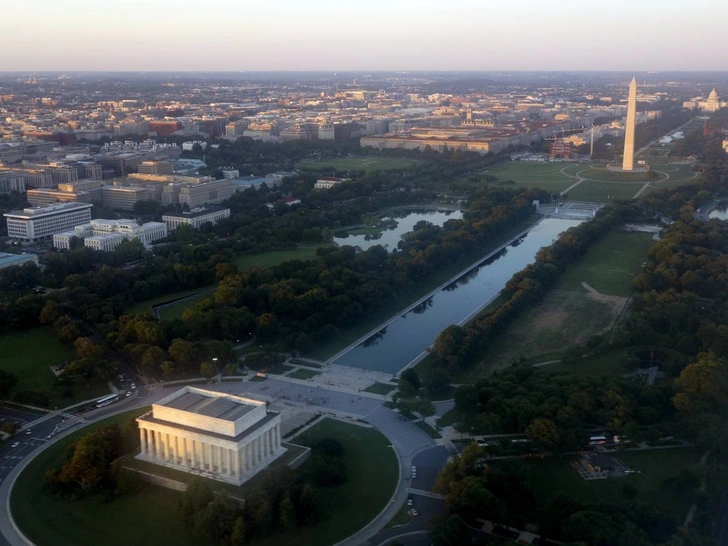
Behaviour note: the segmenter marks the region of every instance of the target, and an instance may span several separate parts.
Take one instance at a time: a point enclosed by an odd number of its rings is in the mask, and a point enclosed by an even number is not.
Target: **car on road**
[[[29,428],[26,432],[26,435],[30,435],[32,432],[31,428],[30,430]]]
[[[410,496],[410,498],[408,498],[407,505],[411,507],[413,504],[413,500]]]
[[[413,508],[410,512],[412,516],[416,517],[418,514],[417,510]]]
[[[11,448],[14,448],[20,445],[20,442],[17,441],[11,444]]]

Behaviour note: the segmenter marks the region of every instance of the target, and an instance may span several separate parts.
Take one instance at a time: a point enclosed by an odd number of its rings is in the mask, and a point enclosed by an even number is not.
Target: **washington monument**
[[[629,87],[628,104],[625,128],[625,138],[622,171],[634,171],[634,143],[636,116],[636,92],[637,88],[636,79],[633,77]]]

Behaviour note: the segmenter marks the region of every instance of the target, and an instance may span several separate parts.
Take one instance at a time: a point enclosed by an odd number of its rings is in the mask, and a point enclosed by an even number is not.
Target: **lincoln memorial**
[[[240,485],[268,465],[286,450],[281,446],[280,417],[279,413],[267,411],[265,402],[186,386],[154,404],[151,411],[137,418],[140,432],[141,450],[137,458],[146,461],[233,484]]]

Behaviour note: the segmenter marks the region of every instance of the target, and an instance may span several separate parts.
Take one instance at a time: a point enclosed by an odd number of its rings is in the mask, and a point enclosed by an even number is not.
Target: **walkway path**
[[[697,510],[697,506],[694,502],[690,507],[685,519],[683,527],[687,528],[691,524],[695,514]],[[700,457],[700,464],[705,465],[709,456],[710,456],[711,451],[707,451]],[[705,493],[707,486],[707,478],[704,478],[699,489],[700,493]]]

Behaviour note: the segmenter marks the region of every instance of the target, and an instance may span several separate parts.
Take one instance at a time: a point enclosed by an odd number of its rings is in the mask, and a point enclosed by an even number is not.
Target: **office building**
[[[91,219],[91,209],[93,205],[88,203],[72,202],[68,203],[58,203],[41,207],[31,207],[3,214],[7,222],[8,236],[13,239],[25,242],[33,242],[37,240],[52,237],[53,234],[72,229],[74,226],[89,223]]]
[[[103,251],[112,251],[124,240],[138,240],[146,245],[150,244],[167,236],[167,224],[159,222],[149,222],[140,226],[133,220],[126,219],[114,220],[95,219],[87,223],[76,226],[71,230],[58,233],[53,235],[53,243],[56,248],[63,249],[71,248],[73,239],[83,240],[84,246]]]
[[[9,171],[4,171],[0,170],[0,194],[6,194],[15,191],[21,193],[25,191],[25,180],[23,175]]]
[[[217,204],[228,199],[235,193],[235,189],[231,181],[223,179],[210,182],[192,185],[184,185],[179,189],[178,202],[181,204],[187,204],[190,209],[194,208],[207,204]]]
[[[206,206],[193,209],[187,212],[175,213],[166,213],[161,217],[171,231],[182,225],[189,225],[196,229],[204,224],[209,223],[216,224],[219,220],[230,217],[230,209],[225,207],[211,206]]]
[[[161,175],[172,175],[174,172],[173,164],[169,161],[163,160],[149,160],[145,161],[142,161],[138,168],[138,174]]]

